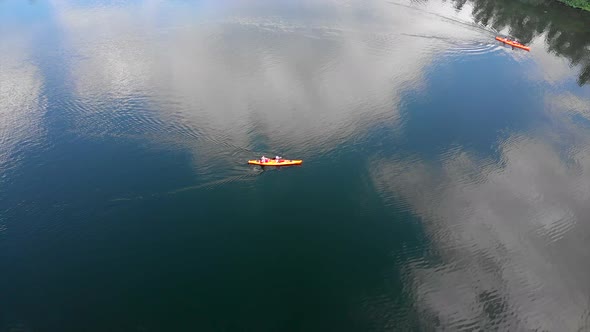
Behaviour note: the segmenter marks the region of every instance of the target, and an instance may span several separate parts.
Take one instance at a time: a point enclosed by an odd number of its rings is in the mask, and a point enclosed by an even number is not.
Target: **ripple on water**
[[[445,52],[445,55],[453,57],[461,57],[480,56],[500,52],[502,48],[500,46],[488,43],[467,43],[463,44],[457,44],[453,47]]]

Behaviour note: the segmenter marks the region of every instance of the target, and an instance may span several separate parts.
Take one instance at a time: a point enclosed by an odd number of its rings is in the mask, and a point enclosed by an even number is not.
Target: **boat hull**
[[[283,160],[277,161],[272,159],[266,162],[262,162],[259,160],[248,160],[248,164],[264,166],[291,166],[298,165],[302,164],[303,160]]]

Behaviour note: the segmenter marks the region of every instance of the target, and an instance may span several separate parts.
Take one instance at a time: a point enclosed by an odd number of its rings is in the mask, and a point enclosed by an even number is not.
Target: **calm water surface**
[[[590,15],[549,1],[482,0],[368,1],[36,1],[0,0],[0,331],[328,331],[499,330],[590,331],[590,69]],[[305,159],[302,167],[264,170],[244,163],[263,154]],[[513,50],[493,41],[496,34],[512,34],[533,47],[531,52]]]

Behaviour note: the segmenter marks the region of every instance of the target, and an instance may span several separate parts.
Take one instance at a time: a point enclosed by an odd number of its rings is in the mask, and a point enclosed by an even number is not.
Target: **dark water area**
[[[590,331],[590,30],[590,14],[552,1],[466,0],[440,1],[129,1],[4,1],[0,1],[0,331],[429,331],[433,330]],[[277,155],[304,160],[303,166],[275,169],[247,165],[246,160]],[[531,46],[531,52],[511,49],[493,40],[496,35],[511,35]]]

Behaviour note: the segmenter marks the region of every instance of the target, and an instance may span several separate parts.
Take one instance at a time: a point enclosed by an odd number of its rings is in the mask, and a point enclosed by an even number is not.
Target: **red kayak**
[[[530,47],[528,47],[518,42],[514,41],[510,39],[497,36],[495,39],[499,41],[514,47],[528,51],[530,51]]]
[[[262,159],[256,160],[248,160],[248,164],[258,165],[263,166],[284,166],[301,165],[303,161],[301,160],[294,160],[278,159],[280,160],[270,159],[267,158],[263,160]]]

